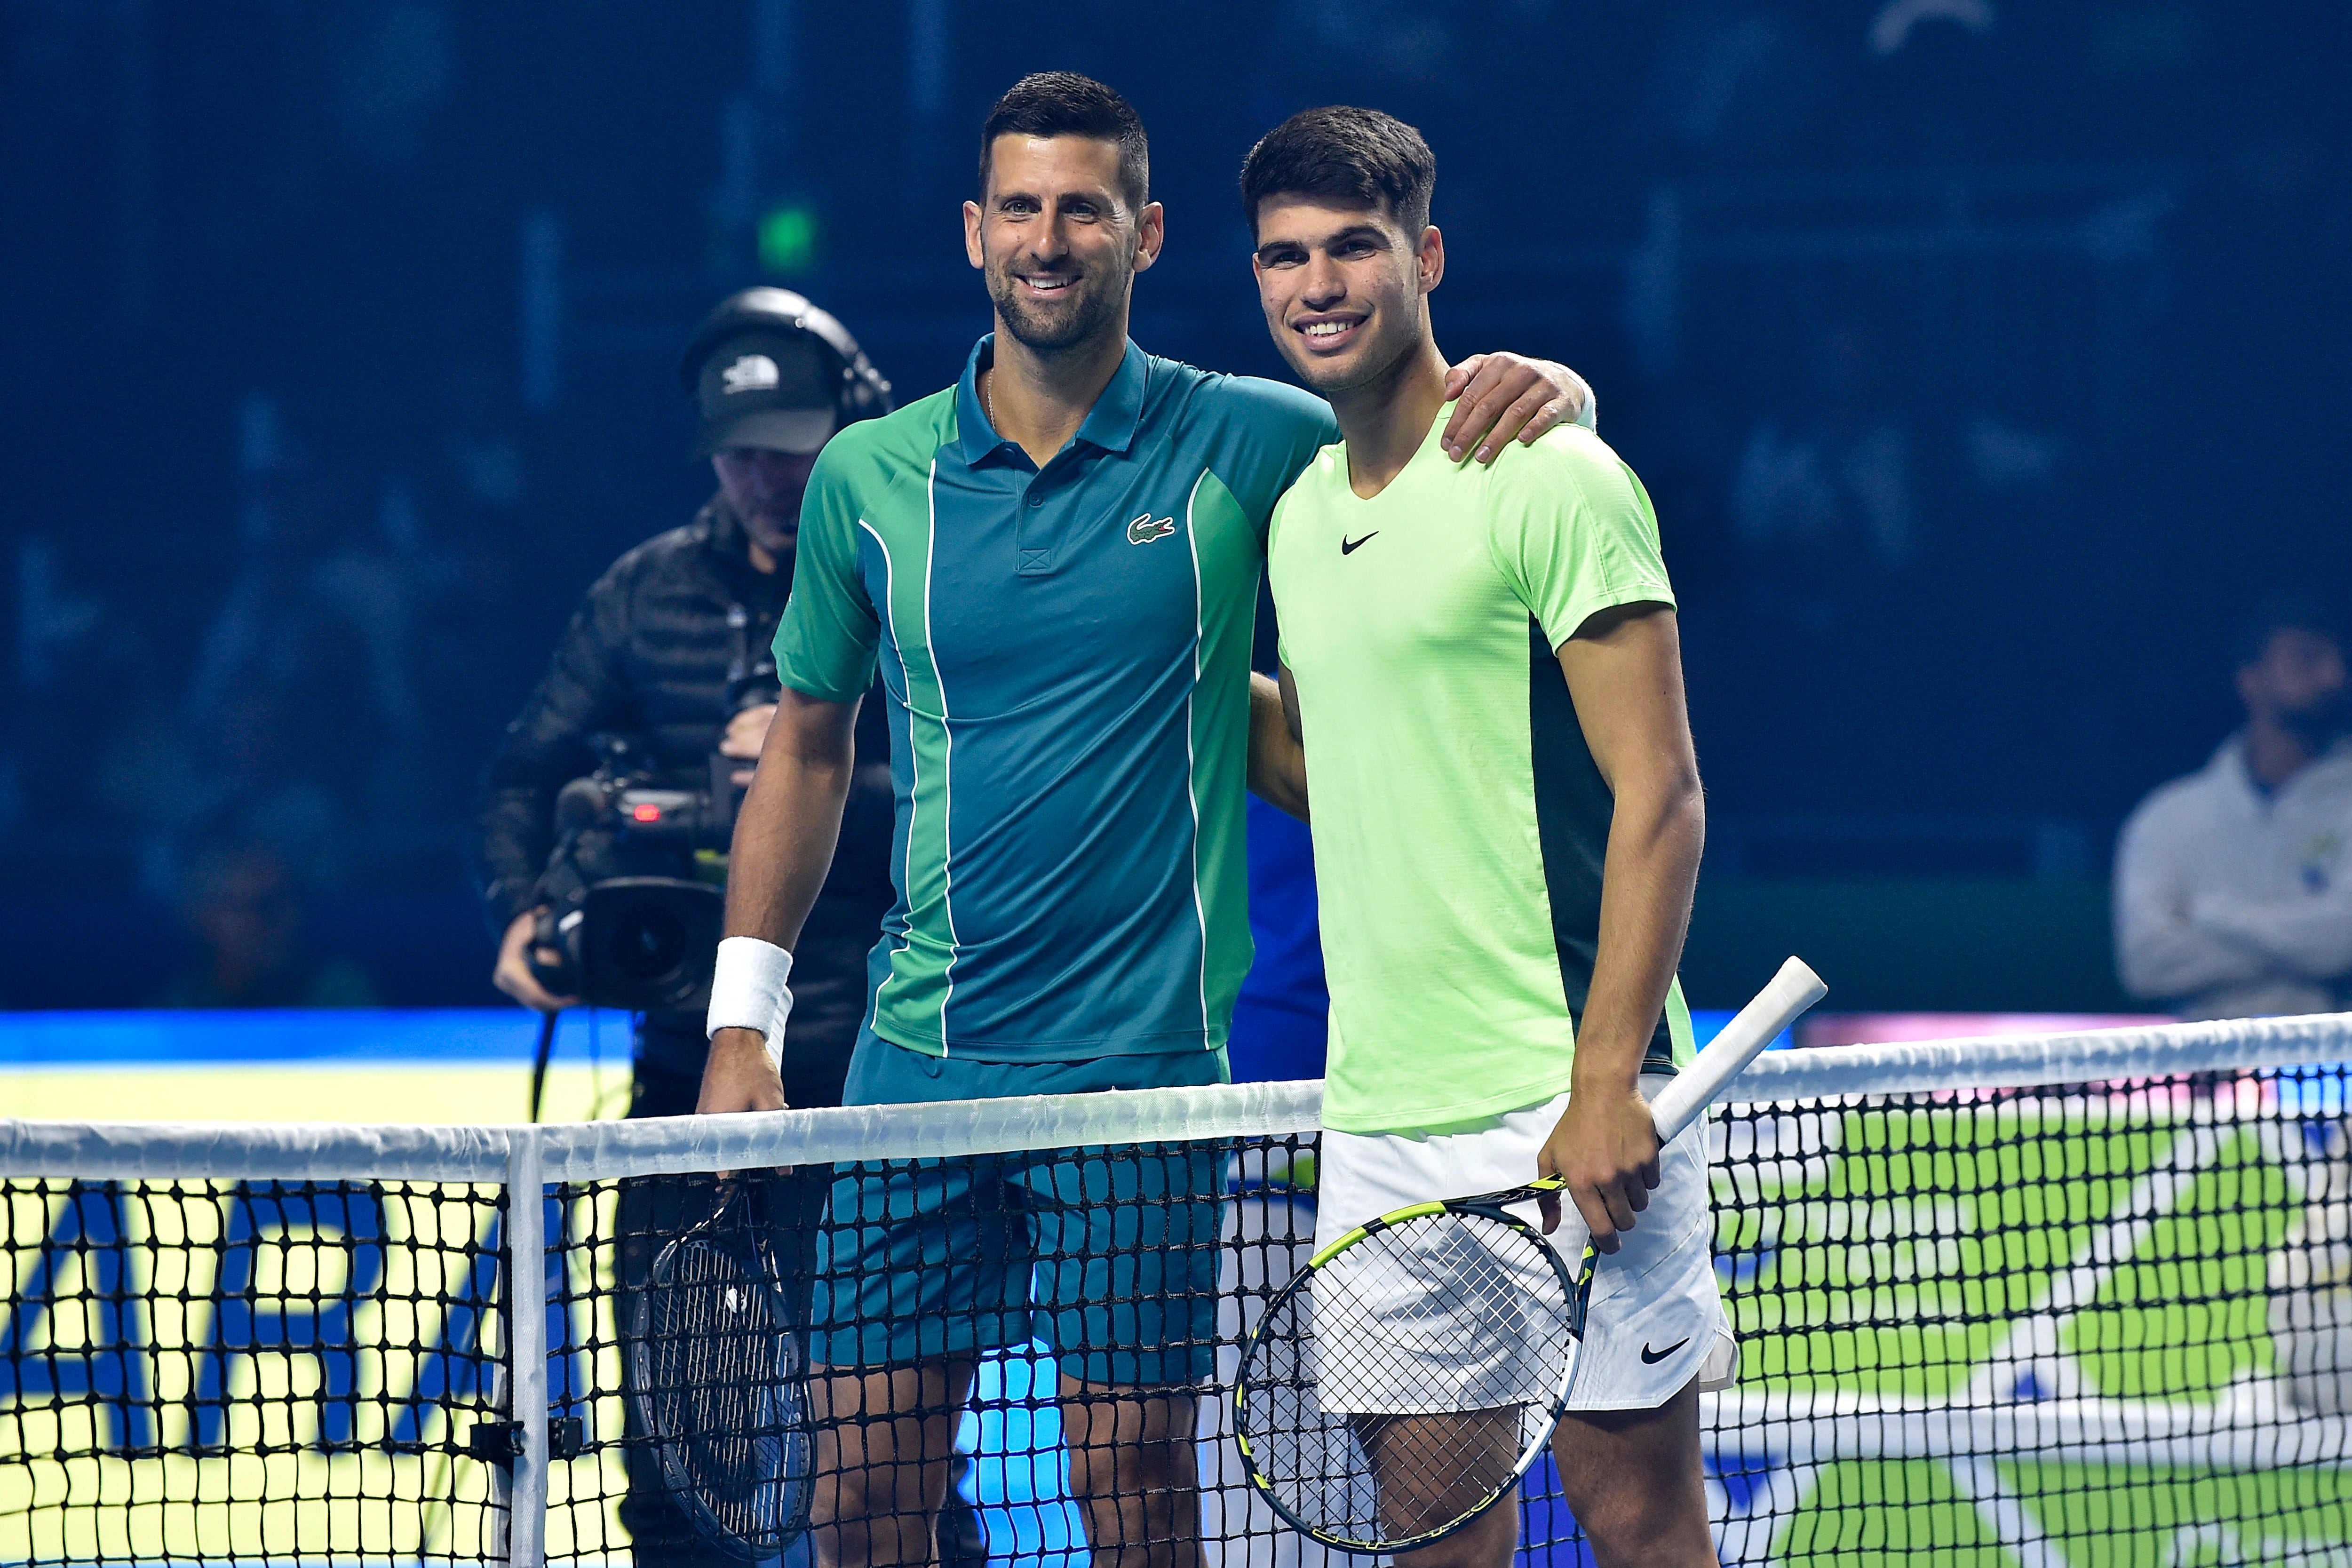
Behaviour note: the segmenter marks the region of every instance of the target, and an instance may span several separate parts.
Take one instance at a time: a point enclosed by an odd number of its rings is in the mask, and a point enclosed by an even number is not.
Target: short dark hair
[[[992,144],[1003,134],[1041,137],[1073,136],[1112,142],[1118,145],[1121,191],[1134,211],[1139,211],[1149,201],[1149,153],[1147,134],[1139,114],[1123,96],[1106,85],[1073,71],[1045,71],[1024,77],[998,100],[982,123],[979,163],[980,195],[984,201],[992,165]]]
[[[1390,209],[1410,234],[1417,237],[1429,222],[1436,173],[1433,153],[1418,130],[1380,110],[1337,106],[1304,110],[1290,117],[1252,147],[1240,173],[1244,215],[1255,237],[1261,202],[1275,195],[1303,195]]]
[[[2291,592],[2273,595],[2257,604],[2239,625],[2231,647],[2234,667],[2242,668],[2263,662],[2276,637],[2284,631],[2305,631],[2323,637],[2343,647],[2344,640],[2339,620],[2309,594]]]

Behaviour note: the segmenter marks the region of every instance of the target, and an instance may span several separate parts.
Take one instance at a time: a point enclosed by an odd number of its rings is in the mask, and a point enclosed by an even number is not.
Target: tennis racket
[[[630,1394],[641,1426],[652,1443],[669,1494],[698,1532],[714,1547],[731,1557],[752,1562],[779,1556],[807,1527],[814,1458],[802,1351],[748,1183],[722,1181],[712,1213],[663,1247],[632,1311]]]
[[[1564,1184],[1547,1178],[1507,1191],[1408,1205],[1371,1220],[1323,1247],[1272,1300],[1246,1342],[1234,1394],[1237,1445],[1251,1481],[1282,1520],[1320,1543],[1353,1553],[1393,1554],[1459,1531],[1510,1493],[1541,1454],[1563,1411],[1573,1381],[1598,1254],[1589,1240],[1573,1269],[1518,1208]],[[1771,1040],[1827,992],[1812,971],[1795,958],[1650,1105],[1661,1145],[1679,1134]]]

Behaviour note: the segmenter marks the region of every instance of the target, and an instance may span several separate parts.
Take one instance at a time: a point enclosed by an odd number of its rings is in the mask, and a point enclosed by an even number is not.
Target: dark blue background
[[[1139,283],[1136,334],[1150,349],[1215,367],[1277,373],[1249,290],[1233,174],[1251,139],[1299,106],[1356,100],[1412,120],[1434,143],[1452,268],[1434,307],[1450,353],[1506,345],[1570,360],[1601,387],[1604,432],[1651,484],[1684,603],[1692,703],[1715,825],[1693,965],[1736,934],[1706,889],[1757,883],[2092,885],[2105,875],[2115,822],[2153,784],[2194,766],[2231,722],[2223,644],[2250,602],[2282,584],[2340,599],[2346,581],[2347,15],[2339,5],[2147,0],[2114,4],[1905,5],[1507,0],[1436,7],[1381,0],[1035,9],[934,0],[873,4],[161,4],[0,0],[0,521],[7,670],[0,687],[0,1002],[136,1002],[161,986],[177,859],[212,815],[248,806],[299,826],[316,931],[372,963],[392,1001],[476,998],[488,952],[463,895],[464,819],[478,768],[585,584],[621,549],[688,516],[710,486],[691,462],[673,357],[698,314],[729,289],[772,276],[834,308],[908,395],[947,382],[987,316],[957,231],[982,113],[1025,69],[1079,68],[1129,93],[1151,129],[1169,256]],[[2072,979],[1946,1005],[2106,1001],[2095,902],[2077,902]],[[255,584],[342,609],[240,655],[233,600]],[[814,215],[814,259],[780,271],[759,262],[761,216],[789,207]],[[290,507],[310,521],[291,565],[256,541]],[[1746,959],[1696,1001],[1737,1001]],[[1963,939],[1929,913],[1914,946]]]

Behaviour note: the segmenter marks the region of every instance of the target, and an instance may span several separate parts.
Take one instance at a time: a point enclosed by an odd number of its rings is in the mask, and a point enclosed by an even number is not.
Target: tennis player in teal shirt
[[[851,721],[877,669],[890,698],[899,899],[871,959],[872,1005],[844,1098],[863,1104],[1221,1083],[1233,1002],[1250,963],[1243,812],[1253,721],[1281,725],[1278,696],[1248,668],[1266,526],[1276,498],[1338,432],[1328,405],[1294,386],[1204,372],[1144,353],[1126,338],[1132,276],[1156,260],[1162,237],[1140,122],[1119,95],[1084,78],[1052,72],[1018,83],[983,125],[980,202],[965,205],[968,258],[986,274],[998,329],[976,345],[958,385],[843,431],[822,453],[804,501],[792,600],[775,642],[783,700],[737,828],[701,1110],[768,1110],[784,1104],[769,1053],[789,1005],[789,952],[829,863],[853,760]],[[820,1422],[815,1544],[824,1562],[926,1564],[958,1415],[982,1353],[1044,1338],[1057,1351],[1071,1479],[1093,1548],[1182,1560],[1198,1533],[1193,1391],[1213,1371],[1220,1163],[1198,1153],[1097,1151],[928,1165],[845,1169],[820,1243],[810,1331]],[[1587,401],[1572,374],[1496,355],[1467,382],[1461,443],[1531,438]]]

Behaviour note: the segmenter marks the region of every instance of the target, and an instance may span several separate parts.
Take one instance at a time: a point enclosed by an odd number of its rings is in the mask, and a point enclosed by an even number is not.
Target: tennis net
[[[1075,1568],[1114,1538],[1162,1562],[1196,1533],[1209,1564],[1318,1564],[1327,1555],[1281,1525],[1245,1485],[1224,1397],[1247,1327],[1311,1247],[1318,1086],[1296,1084],[543,1128],[214,1127],[0,1122],[0,1562],[37,1563],[723,1562],[686,1501],[699,1476],[805,1427],[797,1474],[826,1519],[867,1521],[829,1555],[847,1563],[923,1555],[923,1489],[950,1482],[973,1505],[993,1562]],[[1718,1281],[1743,1353],[1738,1384],[1702,1401],[1708,1499],[1726,1563],[2352,1563],[2352,1110],[2345,1102],[2352,1016],[2004,1039],[1771,1052],[1750,1069],[1712,1122]],[[740,1373],[741,1433],[703,1429],[667,1442],[647,1415],[693,1330],[664,1330],[665,1250],[741,1193],[734,1245],[772,1280],[786,1352]],[[1548,1460],[1522,1489],[1522,1557],[1560,1567],[1587,1559]],[[814,1541],[754,1495],[740,1510],[800,1562]],[[968,1458],[928,1477],[914,1461],[924,1425]],[[920,1370],[968,1366],[970,1388]]]

